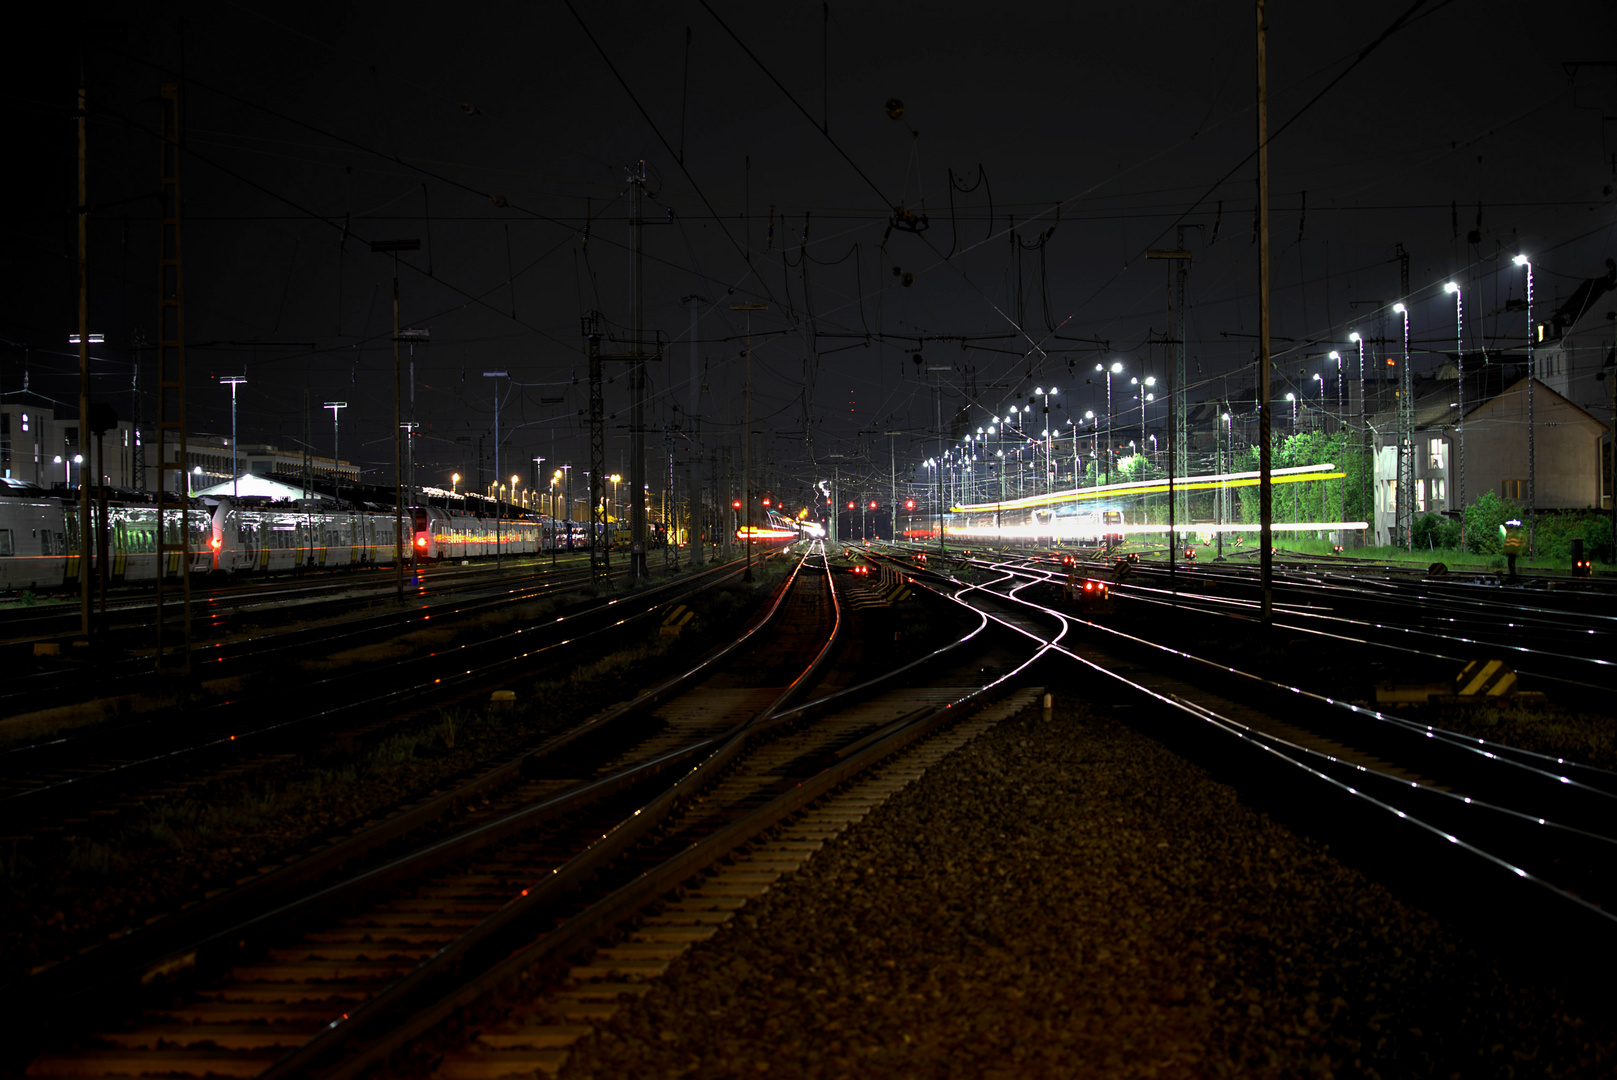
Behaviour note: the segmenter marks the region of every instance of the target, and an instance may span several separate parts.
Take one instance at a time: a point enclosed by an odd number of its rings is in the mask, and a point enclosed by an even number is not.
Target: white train
[[[268,504],[222,499],[195,500],[185,512],[183,527],[189,531],[192,574],[274,573],[392,564],[395,550],[395,518],[393,512],[344,508],[315,500]],[[78,579],[81,526],[78,500],[12,481],[0,481],[0,591],[49,590],[69,587]],[[428,560],[528,554],[588,548],[589,525],[529,517],[502,520],[435,507],[412,507],[403,517],[407,543],[417,559]],[[126,498],[108,501],[105,525],[109,583],[153,582],[159,574],[157,545],[158,511],[150,502]],[[182,524],[179,514],[165,515],[168,543],[179,543]],[[182,569],[180,552],[169,552],[162,574],[178,578]],[[92,502],[92,536],[102,527],[100,505]]]

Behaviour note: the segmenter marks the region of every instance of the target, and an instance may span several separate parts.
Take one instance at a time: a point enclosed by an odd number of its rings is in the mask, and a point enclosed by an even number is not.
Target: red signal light
[[[740,500],[733,501],[733,509],[740,509],[742,504]]]
[[[222,546],[222,538],[215,536],[210,540],[211,547],[216,551],[220,550]]]
[[[905,505],[906,509],[913,510],[916,505],[915,500],[911,499],[906,501]]]
[[[871,501],[869,505],[869,509],[876,509],[878,505],[876,501]]]
[[[428,544],[427,537],[423,535],[421,536],[417,536],[415,543],[418,548],[426,548]]]
[[[850,501],[847,505],[847,508],[851,510],[855,508],[855,503]]]

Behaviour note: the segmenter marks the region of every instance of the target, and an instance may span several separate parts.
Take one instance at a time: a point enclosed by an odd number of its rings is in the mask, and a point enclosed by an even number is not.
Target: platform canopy
[[[247,473],[239,476],[234,482],[229,480],[193,491],[193,496],[213,496],[264,497],[280,500],[302,500],[305,496],[304,489],[300,486],[295,487],[262,475]]]

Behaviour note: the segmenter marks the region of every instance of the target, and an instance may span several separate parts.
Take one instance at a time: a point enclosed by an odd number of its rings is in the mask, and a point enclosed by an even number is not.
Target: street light
[[[1345,408],[1345,402],[1343,380],[1343,364],[1341,354],[1333,349],[1328,355],[1329,359],[1335,361],[1337,367],[1338,385],[1338,429],[1341,430]]]
[[[1361,451],[1361,508],[1365,514],[1371,513],[1369,487],[1371,468],[1362,460],[1368,433],[1367,408],[1367,388],[1364,337],[1355,331],[1350,333],[1349,340],[1357,345],[1359,356],[1360,399],[1359,416],[1360,426],[1357,432]],[[1364,543],[1363,534],[1360,534],[1360,547]]]
[[[1393,544],[1413,551],[1412,524],[1413,498],[1413,377],[1410,359],[1410,315],[1406,305],[1400,302],[1393,305],[1393,312],[1403,317],[1403,355],[1398,377],[1399,382],[1398,399],[1399,403],[1397,473],[1394,513],[1395,530],[1398,534]]]
[[[69,460],[60,455],[54,456],[54,463],[61,464],[64,466],[64,483],[67,488],[71,488],[71,468],[72,464],[80,464],[82,467],[83,457],[81,454],[76,454]],[[81,486],[82,484],[82,469],[81,467]]]
[[[497,478],[500,470],[499,459],[500,436],[499,429],[499,418],[500,396],[496,380],[494,395],[495,428],[494,433],[494,474]],[[502,547],[501,543],[500,504],[496,496],[495,512],[496,524],[496,566],[497,572],[501,567]],[[482,376],[496,379],[508,376],[506,371],[485,371]],[[395,359],[395,382],[397,379],[397,363]]]
[[[236,416],[237,386],[247,381],[244,375],[223,377],[219,381],[223,384],[231,385],[231,414],[232,422],[231,426],[232,472],[232,497],[238,496],[237,437]]]
[[[1461,552],[1466,551],[1465,500],[1464,420],[1465,413],[1463,342],[1463,300],[1461,288],[1457,283],[1452,281],[1445,284],[1445,292],[1454,294],[1456,306],[1456,320],[1458,416],[1456,426],[1458,446],[1458,505],[1460,510]]]
[[[753,581],[751,511],[752,500],[751,483],[751,431],[752,415],[751,312],[768,310],[768,304],[761,302],[731,303],[731,311],[746,311],[746,371],[744,417],[743,464],[743,487],[746,534],[746,560],[743,581],[749,583]]]
[[[1526,297],[1528,328],[1527,349],[1528,467],[1528,526],[1529,530],[1528,549],[1530,555],[1534,549],[1534,536],[1536,525],[1536,493],[1535,489],[1536,473],[1534,416],[1534,381],[1535,377],[1534,348],[1536,329],[1532,316],[1533,288],[1532,264],[1524,254],[1513,257],[1513,264],[1526,267]],[[1612,452],[1617,455],[1617,448]]]
[[[1293,414],[1292,435],[1295,436],[1297,432],[1298,416],[1298,400],[1295,393],[1289,392],[1285,396],[1287,400],[1291,402],[1293,406]]]
[[[1140,446],[1142,450],[1146,439],[1146,407],[1147,403],[1154,400],[1154,394],[1147,392],[1146,388],[1154,386],[1156,381],[1153,376],[1148,376],[1143,381],[1137,377],[1131,377],[1131,385],[1140,386],[1141,413]]]
[[[403,483],[404,479],[400,392],[399,325],[399,280],[398,265],[400,252],[419,250],[420,242],[418,238],[370,241],[371,252],[391,254],[394,264],[394,272],[392,282],[393,317],[392,324],[392,343],[394,402],[395,528],[395,574],[397,598],[401,604],[404,598],[403,541]],[[499,561],[499,532],[497,523],[496,527],[497,568]]]
[[[1053,442],[1050,434],[1049,421],[1049,400],[1051,396],[1056,396],[1060,392],[1053,386],[1047,391],[1041,387],[1035,388],[1035,394],[1043,397],[1043,413],[1042,436],[1045,440],[1044,447],[1046,458],[1046,494],[1053,490],[1054,482]]]
[[[1231,414],[1226,411],[1221,414],[1224,438],[1224,451],[1217,462],[1217,470],[1221,476],[1218,503],[1218,518],[1221,525],[1229,524],[1230,510],[1228,503],[1228,488],[1227,473],[1233,470],[1233,439]],[[1221,528],[1218,533],[1217,557],[1222,557],[1223,537],[1225,531]]]
[[[1122,374],[1123,366],[1120,361],[1114,361],[1109,368],[1102,363],[1097,363],[1095,370],[1106,372],[1107,405],[1108,453],[1106,457],[1106,483],[1110,484],[1111,444],[1111,424],[1113,413],[1111,375],[1116,374]]]
[[[326,402],[322,407],[333,411],[333,420],[334,445],[333,454],[333,485],[334,497],[340,497],[340,456],[339,427],[338,420],[341,409],[348,407],[347,402]]]

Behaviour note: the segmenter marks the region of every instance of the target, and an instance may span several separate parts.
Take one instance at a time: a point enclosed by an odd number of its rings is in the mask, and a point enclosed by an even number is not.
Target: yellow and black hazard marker
[[[681,632],[695,617],[695,613],[682,603],[673,607],[665,617],[659,631],[659,636],[670,637],[677,637]]]
[[[1468,663],[1462,670],[1455,682],[1455,695],[1463,697],[1485,696],[1494,697],[1510,696],[1516,689],[1517,675],[1498,659],[1485,661],[1479,660]]]

